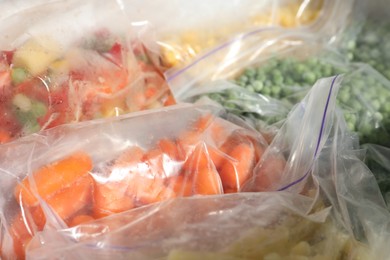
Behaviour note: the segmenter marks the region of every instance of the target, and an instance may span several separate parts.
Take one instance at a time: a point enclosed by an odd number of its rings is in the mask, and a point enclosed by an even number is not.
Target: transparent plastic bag
[[[389,205],[390,199],[389,188],[390,181],[389,183],[390,177],[390,148],[378,145],[370,144],[366,144],[361,147],[366,151],[365,161],[370,170],[373,172],[383,195],[386,201],[387,205]]]
[[[123,7],[130,18],[138,20],[138,25],[151,27],[155,38],[153,39],[155,51],[162,54],[162,65],[166,68],[173,67],[189,63],[196,57],[203,52],[228,40],[232,35],[260,27],[280,26],[285,27],[305,27],[309,26],[318,19],[337,9],[336,1],[311,0],[307,1],[296,0],[292,1],[281,0],[277,1],[266,1],[238,0],[228,5],[223,1],[171,1],[168,6],[165,1],[156,1],[147,4],[142,1],[124,1]],[[147,39],[151,35],[144,35]]]
[[[338,100],[345,113],[349,129],[358,132],[362,143],[374,143],[389,146],[390,138],[389,126],[390,108],[387,101],[390,96],[390,82],[368,65],[357,63],[350,63],[347,58],[317,37],[307,33],[288,30],[267,28],[240,35],[229,42],[214,49],[187,66],[179,69],[166,72],[167,80],[177,101],[185,101],[193,98],[201,90],[203,94],[208,93],[218,101],[232,111],[240,110],[240,106],[233,103],[240,103],[240,94],[230,98],[228,94],[213,95],[219,91],[213,88],[215,81],[228,80],[244,88],[243,93],[250,92],[255,96],[259,94],[268,98],[280,100],[286,107],[290,107],[301,100],[317,79],[339,74],[345,74]],[[247,116],[245,110],[241,110],[241,116]],[[237,99],[233,102],[229,101]]]
[[[5,258],[13,256],[23,257],[26,245],[37,232],[49,227],[63,228],[67,226],[74,226],[78,223],[100,218],[158,202],[184,196],[194,196],[231,193],[241,191],[243,184],[252,176],[253,170],[267,146],[262,136],[252,130],[240,127],[218,117],[219,107],[195,106],[186,105],[169,109],[120,118],[114,121],[88,122],[79,126],[68,125],[56,128],[41,135],[34,135],[3,145],[1,151],[2,183],[13,183],[4,189],[9,194],[3,193],[2,198],[4,232],[8,232],[2,241],[2,251]],[[14,159],[16,155],[27,164]]]
[[[384,228],[390,218],[373,175],[359,158],[355,136],[346,131],[346,125],[335,105],[340,78],[335,77],[319,81],[304,101],[291,112],[284,126],[267,149],[256,167],[254,179],[258,181],[261,173],[267,177],[267,161],[289,155],[281,174],[273,165],[273,175],[280,176],[279,181],[274,180],[268,192],[244,192],[233,194],[198,196],[169,200],[110,215],[97,220],[85,218],[69,227],[44,200],[40,201],[47,222],[41,232],[36,232],[27,248],[28,259],[49,259],[59,257],[86,259],[92,258],[99,259],[113,258],[120,259],[257,259],[263,257],[281,259],[299,259],[303,257],[318,259],[386,259],[387,251],[385,244],[389,236],[388,230]],[[117,151],[136,145],[148,146],[165,136],[174,136],[181,129],[180,125],[185,127],[198,116],[211,111],[205,107],[181,106],[164,109],[164,120],[159,112],[144,112],[117,120],[112,119],[110,124],[91,123],[87,125],[60,127],[52,131],[56,138],[51,140],[51,134],[21,139],[23,146],[12,143],[3,145],[0,150],[5,156],[1,163],[4,179],[2,193],[2,228],[5,232],[2,242],[2,253],[11,257],[12,249],[7,226],[20,208],[13,197],[13,190],[17,181],[15,177],[24,178],[28,169],[33,170],[47,163],[47,154],[56,154],[55,160],[74,150],[84,149],[89,151],[94,162],[107,162],[107,158],[115,158],[118,153],[106,148],[115,143]],[[17,164],[6,159],[17,154],[21,160],[28,158],[29,164]],[[167,123],[162,132],[156,132],[152,126],[162,120]],[[25,210],[25,223],[31,228],[31,211]],[[98,135],[81,138],[93,130]],[[177,121],[178,113],[187,115]],[[245,187],[254,189],[253,181]],[[215,114],[220,110],[214,107]],[[35,150],[26,150],[29,146]],[[132,131],[127,130],[131,124]]]
[[[135,38],[130,22],[116,1],[85,1],[81,4],[77,1],[57,1],[32,5],[28,8],[23,8],[2,21],[0,27],[0,75],[2,96],[0,102],[0,143],[5,142],[48,128],[62,124],[113,116],[129,112],[162,106],[173,102],[167,85],[159,70],[153,66],[145,52],[145,47]]]
[[[4,186],[1,203],[3,216],[2,220],[4,235],[2,242],[2,251],[5,257],[17,256],[22,257],[32,237],[47,229],[59,230],[127,211],[135,210],[139,207],[183,196],[218,195],[253,190],[275,190],[288,189],[297,193],[308,193],[305,185],[312,164],[328,136],[331,120],[328,116],[333,110],[338,83],[337,78],[318,81],[313,91],[291,115],[291,117],[268,148],[262,136],[250,128],[246,129],[216,116],[222,108],[205,105],[185,105],[148,112],[141,112],[108,121],[87,122],[83,124],[58,127],[38,135],[32,135],[0,147],[2,176]],[[322,113],[322,117],[312,115],[317,112]],[[79,199],[74,202],[74,195]]]
[[[119,259],[224,259],[229,260],[254,259],[357,259],[357,255],[363,259],[369,259],[369,251],[365,245],[356,241],[334,223],[329,215],[329,208],[319,210],[313,214],[305,214],[305,210],[311,207],[312,199],[286,192],[276,193],[241,193],[225,195],[221,197],[210,196],[178,199],[157,205],[126,212],[58,232],[47,230],[32,240],[30,259],[48,259],[60,255],[68,257],[106,259],[112,257]],[[74,237],[74,233],[83,234],[71,242],[63,239]],[[40,239],[46,241],[45,246],[40,245]],[[143,221],[133,221],[141,217]]]

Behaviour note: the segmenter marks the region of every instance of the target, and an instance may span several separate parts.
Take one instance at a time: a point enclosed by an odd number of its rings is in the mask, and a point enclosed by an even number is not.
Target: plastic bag
[[[1,85],[0,116],[0,142],[6,142],[34,132],[62,124],[113,116],[129,112],[162,106],[173,102],[168,88],[162,75],[151,63],[142,44],[136,40],[129,21],[115,1],[102,2],[86,1],[81,4],[77,1],[61,1],[38,5],[20,11],[3,20],[0,26],[1,35],[0,74]]]
[[[87,218],[70,228],[44,200],[40,201],[47,222],[41,232],[37,232],[27,247],[28,259],[50,259],[58,256],[81,259],[86,258],[104,259],[113,257],[117,259],[200,259],[257,259],[264,257],[280,259],[295,259],[301,257],[333,259],[385,259],[387,252],[384,243],[388,237],[388,231],[382,229],[390,217],[373,176],[361,161],[353,149],[357,144],[353,136],[346,129],[346,124],[337,112],[335,104],[340,78],[336,77],[319,81],[304,101],[291,112],[284,126],[264,153],[256,167],[254,180],[259,181],[261,176],[281,176],[267,188],[280,191],[259,193],[245,192],[233,194],[179,198],[114,214],[97,220]],[[0,151],[6,155],[1,162],[4,175],[2,194],[2,227],[5,231],[2,243],[2,251],[7,257],[12,254],[8,225],[20,207],[13,197],[13,190],[17,182],[16,177],[23,178],[28,170],[32,171],[47,163],[47,154],[55,154],[54,161],[73,150],[85,149],[89,151],[94,162],[106,163],[108,158],[116,156],[118,152],[106,148],[113,144],[117,147],[116,151],[123,150],[134,145],[148,146],[166,135],[173,136],[182,129],[177,125],[188,126],[189,122],[194,122],[194,115],[204,115],[204,107],[187,107],[165,109],[162,113],[144,112],[119,120],[112,119],[110,124],[92,123],[78,126],[76,131],[70,126],[55,129],[39,139],[25,138],[23,147],[13,143],[0,146]],[[29,158],[29,165],[20,164],[6,159],[16,154],[21,160]],[[168,124],[157,133],[152,126],[162,119]],[[277,170],[276,159],[288,156],[287,162],[280,167],[282,174]],[[25,223],[31,228],[31,210],[25,210]],[[98,137],[79,138],[90,133],[92,128]],[[272,168],[267,175],[267,162],[272,162]],[[260,188],[249,181],[247,188]],[[177,120],[178,113],[187,115]],[[379,247],[382,251],[370,251]],[[133,131],[127,131],[130,124]]]
[[[368,259],[369,252],[366,247],[338,228],[329,217],[329,208],[306,216],[304,211],[311,206],[312,199],[286,192],[277,193],[245,193],[231,194],[220,197],[194,197],[174,200],[159,205],[141,208],[75,227],[57,232],[49,231],[42,233],[40,239],[47,241],[46,246],[40,246],[38,235],[31,245],[32,249],[29,259],[49,259],[60,255],[68,257],[105,259],[112,257],[119,259],[224,259],[228,260],[253,259],[356,259],[358,254],[362,259]],[[75,233],[84,235],[69,243],[63,237],[74,237]],[[96,235],[87,235],[86,233],[93,230]],[[143,221],[133,221],[141,217]]]
[[[209,102],[217,102],[230,112],[230,120],[243,120],[249,125],[261,133],[269,144],[270,143],[286,117],[290,109],[290,105],[275,99],[270,98],[263,95],[250,92],[228,81],[215,81],[192,90],[185,102],[197,102],[205,100]]]
[[[280,100],[288,107],[300,101],[318,78],[326,77],[338,74],[346,74],[338,100],[344,110],[349,129],[358,132],[362,143],[376,143],[388,146],[390,141],[389,124],[390,108],[386,100],[390,97],[390,82],[369,66],[362,64],[349,63],[347,59],[321,40],[308,33],[278,29],[263,29],[238,36],[227,44],[217,47],[187,66],[176,70],[168,71],[166,75],[174,95],[178,101],[184,101],[192,99],[199,93],[198,89],[202,89],[202,94],[207,93],[206,89],[209,84],[208,93],[214,93],[219,91],[212,88],[211,82],[222,80],[229,80],[242,87],[249,92]],[[231,95],[223,93],[222,95],[212,95],[216,101],[229,105],[232,111],[241,109],[234,103],[240,103],[240,95]],[[240,114],[246,117],[246,111],[242,110]],[[378,99],[376,93],[380,93]],[[230,100],[235,100],[233,104]]]
[[[253,169],[261,157],[267,145],[260,135],[253,131],[247,130],[215,116],[219,109],[209,110],[204,107],[180,106],[168,110],[119,119],[115,121],[86,124],[83,128],[70,126],[55,129],[46,136],[32,136],[15,143],[5,144],[2,153],[1,165],[5,170],[2,175],[5,184],[9,181],[14,183],[6,188],[8,195],[3,194],[4,220],[7,225],[8,235],[3,241],[3,253],[6,258],[16,253],[19,258],[24,255],[24,247],[35,233],[49,226],[64,227],[114,214],[153,203],[182,196],[221,194],[241,191],[241,187],[252,175]],[[16,155],[24,160],[27,164],[11,160]],[[13,244],[13,248],[6,247]],[[78,200],[74,201],[76,195]]]
[[[151,39],[155,42],[154,48],[156,52],[162,54],[162,65],[167,68],[185,64],[191,61],[206,50],[222,43],[237,33],[264,26],[300,27],[309,25],[321,17],[327,15],[336,5],[335,1],[327,1],[317,0],[303,1],[299,0],[289,1],[282,0],[278,1],[266,1],[238,0],[228,5],[223,1],[171,1],[168,6],[165,1],[155,1],[146,5],[143,1],[123,1],[123,8],[132,19],[138,19],[138,24],[142,26],[146,25],[152,28],[155,38]],[[151,38],[150,34],[144,37]]]
[[[88,122],[78,125],[69,125],[49,130],[43,135],[32,135],[0,147],[3,184],[2,195],[2,223],[5,234],[2,241],[2,253],[6,258],[16,254],[21,257],[31,238],[46,229],[60,230],[65,228],[153,203],[183,196],[218,195],[240,191],[289,189],[298,192],[308,192],[305,186],[307,175],[317,154],[327,138],[331,121],[328,117],[328,112],[334,109],[334,94],[337,90],[336,78],[321,81],[313,88],[317,93],[310,95],[292,114],[292,118],[279,133],[269,148],[261,135],[252,130],[241,127],[215,116],[221,108],[203,106],[180,106],[160,111],[135,113],[130,116],[98,122]],[[311,114],[318,111],[324,115],[320,117]],[[78,198],[77,203],[73,199],[74,195]]]
[[[365,157],[365,161],[368,166],[375,176],[382,193],[388,205],[389,205],[390,199],[389,189],[390,185],[390,149],[386,147],[378,145],[366,144],[362,147],[367,153]]]

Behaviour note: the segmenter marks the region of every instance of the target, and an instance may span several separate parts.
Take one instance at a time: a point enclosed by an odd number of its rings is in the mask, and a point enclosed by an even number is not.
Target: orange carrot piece
[[[93,184],[92,177],[87,175],[74,182],[71,186],[64,189],[56,193],[45,201],[59,217],[66,222],[70,218],[75,214],[79,212],[84,209],[91,207],[92,201],[92,192]],[[40,205],[30,209],[34,222],[37,226],[39,230],[42,230],[46,222],[46,217]]]
[[[94,218],[92,216],[88,215],[77,215],[79,216],[75,216],[72,220],[71,218],[71,222],[70,220],[68,226],[71,227],[78,226],[78,225],[86,223],[94,220]]]
[[[176,104],[176,101],[171,93],[169,93],[164,103],[164,106],[170,106]]]
[[[184,174],[188,174],[188,178],[190,179],[193,184],[193,192],[196,194],[209,195],[214,194],[218,194],[222,193],[222,188],[220,179],[218,174],[213,163],[210,158],[205,145],[197,145],[184,164],[182,169]]]
[[[168,155],[173,160],[178,161],[183,160],[184,157],[182,153],[179,149],[178,144],[174,141],[167,139],[161,139],[158,143],[158,145],[164,154]]]
[[[79,178],[87,174],[92,168],[92,159],[85,153],[81,152],[77,152],[68,157],[39,169],[33,173],[33,176],[35,184],[31,184],[28,176],[20,183],[16,186],[14,194],[19,203],[23,203],[28,206],[33,206],[38,204],[38,200],[34,194],[34,188],[31,188],[32,185],[36,185],[36,190],[41,198],[46,199],[54,193],[59,191],[69,186]]]
[[[92,206],[92,200],[93,180],[90,175],[86,175],[78,180],[70,186],[62,190],[55,194],[47,200],[48,205],[56,212],[59,217],[65,221],[81,210],[88,208]]]
[[[196,146],[194,150],[188,156],[188,157],[183,165],[182,170],[186,173],[191,173],[195,171],[200,168],[209,168],[211,163],[211,159],[208,154],[205,148],[204,144],[201,144]]]
[[[128,194],[135,197],[137,205],[144,205],[162,201],[168,199],[175,197],[174,191],[169,188],[165,186],[163,179],[159,178],[148,178],[143,176],[135,175],[131,179],[131,184],[128,190]]]
[[[248,135],[246,134],[245,136],[252,144],[254,148],[255,152],[255,161],[258,162],[262,157],[265,151],[268,146],[268,142],[267,144],[265,140],[266,139],[262,140],[255,136]]]
[[[26,223],[24,218],[23,218],[21,213],[19,213],[13,220],[10,226],[10,227],[9,231],[13,241],[13,249],[17,259],[25,259],[25,248],[32,238],[32,234],[30,234],[29,230],[31,227],[30,223]]]
[[[95,182],[94,191],[94,197],[93,212],[95,218],[100,218],[117,213],[129,210],[134,208],[134,198],[127,195],[128,183],[127,179],[119,182],[101,183]]]
[[[116,159],[115,163],[115,167],[123,167],[136,164],[142,161],[143,156],[144,158],[145,153],[140,147],[136,146],[132,146],[126,150]]]
[[[193,183],[191,179],[182,175],[177,175],[179,176],[171,177],[167,182],[167,186],[171,188],[176,195],[174,196],[179,197],[185,197],[192,196],[193,194]]]
[[[6,143],[10,141],[11,140],[11,136],[9,132],[4,130],[1,130],[0,128],[0,144]]]
[[[165,177],[164,167],[163,156],[163,152],[160,148],[156,148],[150,150],[146,152],[144,157],[143,157],[142,161],[146,166],[144,170],[144,172],[139,172],[135,174],[140,174],[144,176],[148,175],[151,178],[158,177],[156,178],[161,178]]]
[[[207,148],[207,150],[208,154],[216,169],[219,169],[222,165],[222,164],[226,158],[226,156],[223,152],[216,148],[208,145]]]
[[[254,179],[254,183],[253,187],[251,187],[250,191],[267,191],[272,190],[273,183],[279,183],[281,176],[286,165],[285,159],[281,156],[275,155],[271,155],[266,158],[255,173]]]
[[[199,132],[203,132],[212,124],[215,119],[214,115],[210,114],[207,114],[202,116],[195,122],[194,127],[194,129]]]
[[[224,192],[223,191],[220,178],[217,171],[213,168],[215,167],[211,167],[209,168],[200,168],[195,172],[193,174],[193,181],[194,185],[193,189],[195,194],[206,195],[210,195],[221,194]]]
[[[218,170],[223,184],[224,190],[234,191],[236,192],[240,190],[243,183],[248,180],[251,176],[255,165],[255,150],[251,142],[234,132],[220,149],[227,151],[227,155],[230,157],[225,158],[221,164],[220,168]]]

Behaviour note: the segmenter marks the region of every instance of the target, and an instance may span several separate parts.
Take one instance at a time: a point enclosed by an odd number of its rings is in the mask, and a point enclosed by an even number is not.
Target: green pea
[[[262,82],[260,81],[256,81],[253,83],[253,87],[256,92],[261,92],[264,86]]]
[[[33,102],[32,105],[31,111],[34,116],[34,117],[38,118],[44,116],[47,112],[47,108],[43,103],[36,101],[37,102]]]
[[[379,110],[380,106],[381,106],[379,100],[373,100],[371,104],[374,109],[375,110]]]
[[[303,74],[303,78],[306,83],[310,84],[314,84],[314,83],[316,79],[316,77],[314,73],[312,72],[306,72]]]
[[[27,71],[25,69],[16,67],[17,68],[13,68],[11,72],[11,79],[14,84],[19,84],[23,82],[27,79],[29,75]]]

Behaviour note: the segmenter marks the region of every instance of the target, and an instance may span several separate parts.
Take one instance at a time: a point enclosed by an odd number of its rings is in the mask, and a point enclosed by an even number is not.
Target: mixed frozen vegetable
[[[1,94],[0,107],[0,142],[3,143],[25,135],[33,133],[62,124],[115,116],[129,112],[158,107],[174,103],[164,79],[158,70],[151,63],[142,44],[135,42],[128,46],[123,40],[105,30],[97,32],[87,40],[81,40],[66,50],[55,40],[47,36],[37,37],[31,37],[15,50],[1,52],[0,59]]]

